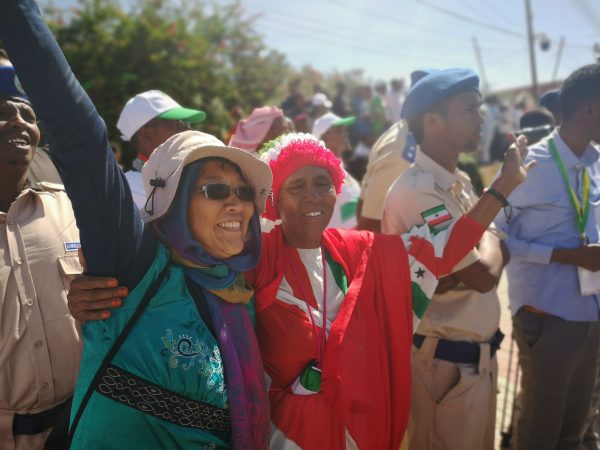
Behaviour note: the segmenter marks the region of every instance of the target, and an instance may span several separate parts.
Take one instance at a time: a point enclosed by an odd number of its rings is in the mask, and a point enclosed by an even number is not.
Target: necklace
[[[308,296],[300,277],[300,269],[298,268],[294,259],[290,259],[291,266],[293,270],[296,280],[301,289],[301,293],[304,298],[302,299],[306,304],[309,317],[317,343],[318,356],[317,367],[321,368],[325,350],[326,340],[327,303],[326,301],[327,289],[327,278],[326,261],[323,248],[321,247],[322,262],[323,268],[323,309],[322,320],[321,339],[319,339],[319,334],[316,322],[312,312],[311,306],[308,301]]]

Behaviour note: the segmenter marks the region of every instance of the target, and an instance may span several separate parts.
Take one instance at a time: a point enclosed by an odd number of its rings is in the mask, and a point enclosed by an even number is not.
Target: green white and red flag
[[[421,215],[425,223],[427,223],[430,227],[436,231],[438,231],[446,227],[451,223],[452,217],[445,205],[441,204],[437,206],[422,212]]]

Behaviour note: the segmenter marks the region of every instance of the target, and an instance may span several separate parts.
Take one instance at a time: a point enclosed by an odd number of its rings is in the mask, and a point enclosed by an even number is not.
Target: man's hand
[[[513,189],[524,181],[527,175],[527,173],[536,163],[536,161],[531,161],[526,164],[525,165],[524,160],[527,154],[527,140],[525,136],[521,134],[509,148],[506,153],[504,159],[500,172],[500,178],[504,183],[504,188],[508,187],[508,192],[501,192],[506,198]]]
[[[591,271],[595,272],[600,270],[600,244],[590,244],[590,245],[569,249],[555,249],[552,254],[551,258],[551,262],[555,262],[565,264],[575,265]]]
[[[455,288],[461,282],[454,274],[450,274],[450,275],[443,277],[438,280],[438,284],[435,291],[436,294],[442,294],[447,292]]]
[[[481,259],[458,271],[454,272],[454,276],[467,287],[480,293],[484,293],[488,292],[496,287],[500,279],[503,267],[508,261],[509,255],[502,242],[493,232],[486,231],[483,235],[478,247]]]
[[[82,275],[72,280],[68,296],[68,306],[71,313],[74,318],[81,322],[106,319],[111,315],[110,309],[119,308],[122,304],[122,299],[128,295],[128,288],[118,286],[118,281],[114,278],[110,277],[88,276]]]

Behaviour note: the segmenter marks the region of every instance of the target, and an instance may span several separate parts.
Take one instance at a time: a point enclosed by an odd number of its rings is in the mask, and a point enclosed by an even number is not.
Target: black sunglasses
[[[223,200],[230,197],[232,189],[241,201],[248,202],[253,202],[256,196],[253,188],[249,186],[242,186],[234,188],[224,183],[212,183],[197,187],[199,191],[203,191],[207,199],[216,200]]]

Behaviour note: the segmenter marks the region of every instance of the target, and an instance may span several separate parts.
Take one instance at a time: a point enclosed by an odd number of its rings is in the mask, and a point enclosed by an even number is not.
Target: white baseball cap
[[[327,108],[331,108],[332,104],[332,102],[327,98],[326,94],[322,93],[318,93],[314,94],[311,100],[311,105],[314,107],[319,106],[323,106]]]
[[[254,190],[256,194],[254,203],[259,213],[264,212],[266,200],[271,191],[272,177],[271,171],[268,165],[248,152],[234,147],[227,146],[217,138],[209,134],[193,130],[189,130],[174,135],[168,139],[154,151],[142,168],[142,176],[146,198],[153,197],[141,211],[141,216],[145,223],[158,219],[168,211],[175,196],[184,167],[197,160],[210,157],[220,157],[230,161],[239,167],[245,180]]]
[[[134,134],[143,126],[151,120],[156,117],[169,120],[182,120],[189,123],[196,123],[204,121],[206,117],[205,111],[184,108],[169,96],[161,91],[157,90],[151,90],[139,94],[130,99],[123,108],[117,123],[117,128],[121,131],[123,140],[129,141]]]
[[[333,126],[348,126],[354,123],[356,119],[353,116],[342,118],[330,112],[325,114],[316,120],[313,125],[312,134],[318,138],[320,138]]]

